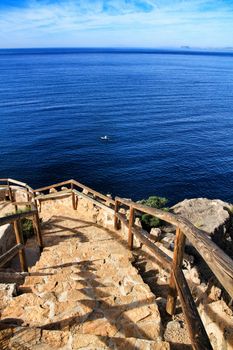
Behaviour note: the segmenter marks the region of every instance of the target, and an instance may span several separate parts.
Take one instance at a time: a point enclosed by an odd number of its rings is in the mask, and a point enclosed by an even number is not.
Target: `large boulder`
[[[7,225],[0,226],[0,255],[4,254],[7,251],[15,245],[16,243],[15,235],[14,230],[11,224],[5,224]]]
[[[196,198],[182,201],[171,208],[174,213],[179,215],[187,219],[196,227],[204,231],[218,244],[232,236],[232,212],[233,206],[230,204],[216,199],[212,200],[205,198]]]

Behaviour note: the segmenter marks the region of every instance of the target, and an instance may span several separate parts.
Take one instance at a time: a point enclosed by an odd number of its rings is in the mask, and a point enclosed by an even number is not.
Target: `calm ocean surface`
[[[58,49],[52,50],[0,50],[0,177],[11,177],[27,182],[34,187],[50,184],[71,178],[74,178],[102,192],[132,198],[136,200],[153,195],[169,197],[171,204],[183,199],[201,196],[233,201],[233,54],[194,54],[171,52]],[[99,139],[105,134],[111,138],[111,142],[104,142]]]

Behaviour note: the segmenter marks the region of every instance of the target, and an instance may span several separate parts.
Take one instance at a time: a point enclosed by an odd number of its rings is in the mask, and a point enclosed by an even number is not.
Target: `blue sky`
[[[214,48],[233,47],[233,0],[217,0],[213,1],[205,0],[0,0],[0,48],[23,47],[153,47],[176,47],[185,46]]]

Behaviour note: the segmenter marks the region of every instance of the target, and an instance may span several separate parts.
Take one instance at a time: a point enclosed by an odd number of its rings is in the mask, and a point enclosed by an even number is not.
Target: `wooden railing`
[[[32,208],[20,213],[11,214],[0,218],[0,226],[4,225],[9,223],[13,225],[15,234],[16,241],[16,245],[0,257],[0,267],[10,260],[19,252],[20,265],[22,271],[27,271],[27,265],[25,255],[25,248],[23,234],[21,230],[21,226],[20,223],[23,218],[29,218],[32,220],[35,233],[37,238],[37,242],[41,251],[43,248],[43,244],[40,225],[39,218],[37,210],[32,203],[28,202],[14,202],[15,206],[26,205],[28,208],[29,206]]]
[[[2,267],[9,261],[15,257],[19,252],[19,251],[23,249],[24,245],[20,243],[15,245],[6,252],[0,256],[0,267]]]
[[[135,236],[152,251],[156,260],[160,262],[165,269],[170,272],[170,282],[166,308],[167,312],[172,316],[175,312],[177,296],[179,296],[182,308],[188,327],[193,349],[197,350],[212,349],[209,339],[200,317],[188,285],[182,270],[182,263],[186,237],[199,254],[200,254],[229,295],[233,298],[233,262],[208,236],[206,232],[198,229],[187,220],[177,215],[153,208],[118,197],[114,200],[74,180],[68,180],[57,184],[32,190],[28,185],[18,182],[19,186],[23,186],[26,190],[31,201],[28,205],[34,206],[29,212],[11,215],[6,218],[0,218],[0,225],[4,222],[14,222],[15,231],[19,238],[17,220],[28,215],[34,215],[37,211],[35,226],[37,229],[38,244],[42,246],[42,240],[40,231],[39,218],[37,208],[38,203],[40,207],[43,201],[51,199],[56,199],[62,196],[71,196],[73,209],[77,211],[79,197],[85,198],[97,206],[105,210],[114,214],[114,226],[117,231],[120,227],[120,223],[124,225],[128,228],[128,245],[130,250],[132,250]],[[176,233],[173,260],[168,256],[134,225],[136,212],[145,213],[156,217],[176,227]],[[0,257],[0,264],[17,251],[22,249],[22,241],[17,238],[17,246],[13,247],[11,251]],[[129,219],[119,211],[121,206],[125,208],[129,208]],[[6,179],[10,188],[12,183],[16,184],[18,181]],[[51,188],[55,188],[58,192],[51,192]],[[15,203],[15,207],[21,204]]]
[[[23,182],[20,182],[20,181],[8,178],[9,179],[2,179],[1,177],[0,182],[0,187],[3,188],[3,187],[7,188],[8,194],[10,200],[13,201],[13,186],[19,186],[21,191],[26,193],[28,201],[32,198],[33,198],[33,190],[30,186]]]
[[[86,186],[75,180],[72,179],[67,181],[61,182],[53,185],[40,188],[33,190],[34,194],[34,198],[37,203],[40,209],[43,201],[67,195],[72,195],[72,201],[73,209],[77,210],[78,197],[82,197],[87,199],[92,202],[99,207],[107,211],[112,211],[111,208],[113,209],[115,205],[115,201],[111,198],[100,193]],[[49,192],[52,188],[58,191],[56,192]],[[47,192],[49,193],[43,193]]]
[[[208,236],[205,232],[198,229],[187,220],[174,214],[142,205],[131,201],[116,197],[115,200],[115,208],[114,225],[116,230],[119,229],[119,221],[128,227],[128,244],[130,249],[133,250],[133,242],[134,234],[143,243],[155,254],[155,258],[162,263],[165,268],[171,272],[169,291],[166,308],[168,313],[173,315],[175,310],[177,295],[179,296],[183,311],[188,327],[193,349],[212,349],[209,339],[196,307],[191,293],[189,287],[182,270],[183,255],[186,237],[193,246],[203,258],[219,281],[233,299],[233,262]],[[176,227],[176,236],[174,249],[173,260],[169,259],[166,255],[147,238],[134,228],[134,221],[135,211],[148,214],[156,217]],[[118,212],[121,205],[128,207],[130,211],[128,221],[123,215]]]
[[[22,271],[27,271],[27,264],[25,254],[25,246],[24,241],[23,234],[21,230],[21,220],[25,218],[31,219],[33,223],[33,226],[40,252],[43,248],[43,244],[40,223],[38,211],[34,198],[34,193],[32,188],[26,184],[22,182],[16,180],[10,179],[0,179],[0,188],[5,189],[6,193],[5,199],[9,199],[10,203],[14,206],[15,213],[9,214],[3,217],[0,217],[0,226],[11,223],[13,225],[16,241],[16,245],[11,248],[6,252],[0,256],[0,267],[4,266],[8,262],[19,253],[20,266]],[[17,186],[18,191],[26,193],[27,201],[21,202],[15,200],[14,192],[15,188],[12,186]],[[23,207],[24,210],[22,212],[18,211],[18,207]]]

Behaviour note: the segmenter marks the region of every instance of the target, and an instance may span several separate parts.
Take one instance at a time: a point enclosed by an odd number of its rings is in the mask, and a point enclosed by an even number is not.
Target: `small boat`
[[[104,136],[99,137],[102,139],[100,140],[104,140],[107,141],[111,139],[106,135]]]

